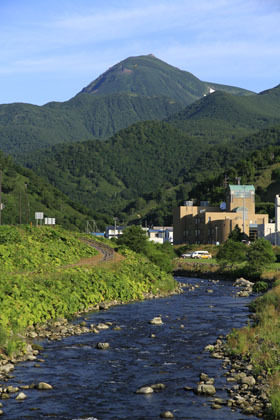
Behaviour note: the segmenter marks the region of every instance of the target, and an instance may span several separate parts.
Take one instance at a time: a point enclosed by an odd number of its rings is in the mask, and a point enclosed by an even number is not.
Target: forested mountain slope
[[[247,134],[255,132],[264,128],[280,124],[280,86],[261,93],[257,95],[245,96],[235,96],[224,92],[218,91],[199,100],[178,113],[171,116],[166,120],[169,123],[193,136],[203,139],[208,142],[218,143],[222,140],[239,138]]]
[[[2,202],[4,207],[1,213],[1,224],[24,224],[35,223],[35,212],[43,212],[46,217],[56,218],[56,222],[66,228],[71,229],[78,229],[85,230],[86,220],[95,219],[100,226],[105,225],[109,220],[104,216],[85,208],[83,205],[74,202],[60,191],[41,178],[29,169],[24,168],[14,163],[10,157],[4,156],[0,151],[0,167],[2,171]]]
[[[172,211],[169,207],[178,203],[180,199],[187,199],[187,194],[195,184],[210,176],[216,176],[229,169],[243,157],[249,156],[253,151],[272,145],[280,145],[280,129],[276,127],[264,130],[256,134],[231,143],[225,142],[218,145],[206,145],[201,141],[190,137],[166,123],[160,122],[145,122],[139,123],[119,132],[109,140],[104,142],[94,141],[64,145],[58,145],[49,150],[30,156],[28,166],[41,175],[45,177],[54,185],[74,200],[82,203],[92,209],[114,216],[122,213],[122,220],[130,219],[134,212],[142,217],[144,208],[144,213],[152,213],[155,206],[163,216]],[[164,205],[166,195],[169,202],[168,206]],[[150,208],[146,208],[147,202],[156,200],[150,204]]]

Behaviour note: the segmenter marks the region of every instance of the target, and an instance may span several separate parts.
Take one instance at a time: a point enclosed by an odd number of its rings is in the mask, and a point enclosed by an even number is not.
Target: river
[[[53,390],[41,391],[34,389],[24,390],[28,398],[22,402],[11,399],[3,402],[3,419],[48,419],[71,420],[75,419],[102,420],[119,420],[123,419],[150,420],[159,419],[162,412],[167,410],[173,412],[175,419],[206,420],[224,420],[257,419],[253,416],[248,417],[225,406],[218,410],[211,409],[211,397],[196,396],[192,391],[185,391],[184,386],[195,388],[201,372],[207,373],[211,377],[215,377],[216,397],[227,398],[225,373],[221,360],[210,358],[204,347],[215,342],[218,336],[227,334],[233,327],[240,327],[246,324],[248,316],[247,305],[251,298],[234,298],[236,291],[231,282],[220,281],[216,284],[200,279],[189,279],[177,277],[178,281],[200,285],[193,291],[186,291],[182,294],[169,297],[113,307],[109,310],[92,313],[79,318],[75,322],[99,323],[110,322],[121,327],[121,331],[115,331],[112,327],[97,334],[87,334],[65,338],[60,341],[43,342],[44,349],[40,355],[45,361],[39,368],[35,366],[38,362],[25,362],[17,365],[14,371],[14,377],[7,384],[16,386],[44,381],[53,385]],[[147,395],[135,394],[138,387],[162,382],[167,387],[159,392]],[[148,324],[152,318],[161,315],[164,324],[160,326]],[[99,342],[110,342],[110,350],[98,350],[95,345]],[[210,288],[214,293],[207,293]]]

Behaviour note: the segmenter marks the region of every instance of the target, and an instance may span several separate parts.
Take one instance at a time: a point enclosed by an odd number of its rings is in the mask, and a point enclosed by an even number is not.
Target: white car
[[[192,253],[185,253],[181,255],[181,258],[192,258]]]
[[[212,255],[207,251],[195,251],[191,254],[191,258],[198,259],[211,259],[212,257]]]

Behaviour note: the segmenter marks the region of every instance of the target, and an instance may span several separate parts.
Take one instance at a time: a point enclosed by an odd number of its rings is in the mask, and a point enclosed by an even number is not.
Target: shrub
[[[265,282],[263,281],[259,281],[255,283],[253,287],[253,291],[257,293],[262,293],[266,292],[268,288],[268,284]]]

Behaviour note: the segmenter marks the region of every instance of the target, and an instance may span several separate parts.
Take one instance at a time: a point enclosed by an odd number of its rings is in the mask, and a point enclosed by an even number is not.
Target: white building
[[[157,243],[163,244],[165,242],[169,242],[173,244],[173,227],[153,227],[154,228],[150,228],[148,231],[149,240],[154,242]]]
[[[105,232],[104,236],[109,239],[116,238],[120,237],[123,233],[124,229],[125,231],[126,226],[107,226]]]
[[[271,242],[274,245],[280,245],[280,196],[276,194],[275,201],[275,223],[266,223],[262,225],[258,225],[258,238],[264,238]]]

